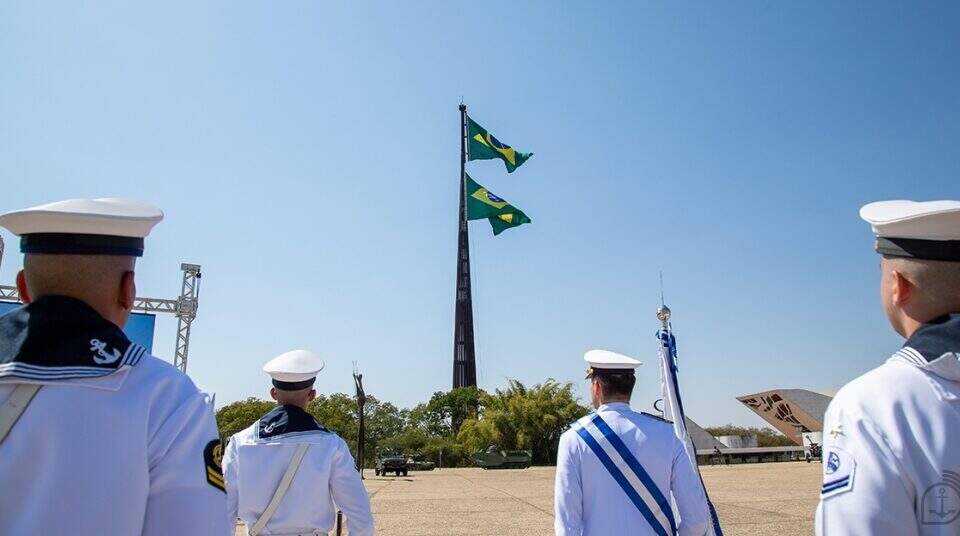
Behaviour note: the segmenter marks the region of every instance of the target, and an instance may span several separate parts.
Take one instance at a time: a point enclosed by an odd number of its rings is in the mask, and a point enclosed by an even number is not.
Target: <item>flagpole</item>
[[[661,304],[657,311],[657,318],[661,323],[661,332],[657,335],[661,345],[663,382],[664,394],[664,409],[671,408],[671,417],[674,422],[674,428],[676,436],[683,441],[685,448],[689,450],[688,456],[701,482],[711,518],[711,526],[707,536],[723,536],[718,516],[707,491],[700,472],[696,457],[696,447],[686,430],[685,415],[680,395],[676,364],[675,340],[671,332],[670,323],[672,312],[663,302],[662,277],[661,272]],[[674,396],[668,395],[671,390]]]
[[[472,294],[470,272],[469,242],[466,201],[466,178],[465,167],[467,159],[467,145],[468,129],[466,105],[459,104],[460,118],[461,155],[460,164],[460,202],[458,226],[457,291],[455,313],[455,337],[452,388],[476,386],[476,365],[472,308]]]

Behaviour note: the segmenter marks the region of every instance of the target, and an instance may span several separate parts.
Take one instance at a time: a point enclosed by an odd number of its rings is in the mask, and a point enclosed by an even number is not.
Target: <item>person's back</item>
[[[20,236],[25,268],[17,274],[17,289],[25,305],[0,317],[0,478],[5,486],[0,506],[0,534],[57,534],[228,535],[231,528],[224,518],[226,498],[219,462],[220,446],[211,403],[181,371],[145,353],[145,348],[130,341],[122,331],[135,301],[134,265],[143,250],[143,239],[163,216],[159,209],[139,203],[114,199],[64,201],[2,215],[0,224]]]
[[[225,496],[213,457],[220,455],[211,403],[188,378],[166,362],[142,353],[128,369],[103,377],[73,379],[44,382],[28,407],[28,412],[0,446],[0,470],[6,491],[0,505],[0,526],[2,534],[192,534],[228,534],[228,524],[224,522]],[[0,400],[6,400],[18,383],[0,381]],[[208,464],[215,475],[207,475]]]
[[[340,437],[321,426],[305,409],[315,397],[314,382],[325,362],[317,355],[307,350],[293,350],[268,361],[263,370],[272,377],[271,397],[280,404],[247,428],[231,437],[224,454],[223,464],[228,500],[229,521],[241,518],[252,536],[263,534],[325,534],[334,528],[336,509],[340,508],[346,516],[348,532],[353,536],[373,536],[375,532],[368,496],[347,445]]]
[[[347,445],[342,438],[320,426],[303,410],[295,406],[278,406],[251,426],[233,436],[228,445],[229,457],[228,472],[231,479],[235,478],[237,494],[237,514],[248,528],[253,527],[266,509],[293,456],[300,445],[309,445],[287,492],[265,527],[266,533],[311,533],[318,528],[333,528],[335,521],[335,494],[342,491],[359,478]],[[356,523],[355,532],[360,533],[369,513],[350,511],[351,501],[344,501],[348,520]],[[359,492],[366,496],[361,484]]]
[[[558,449],[555,488],[555,535],[560,536],[597,536],[614,534],[649,535],[677,534],[702,536],[709,527],[709,512],[703,488],[682,442],[675,436],[671,422],[633,411],[629,405],[629,397],[635,381],[633,370],[640,362],[605,351],[606,363],[595,357],[591,364],[591,395],[597,410],[573,424],[561,437]],[[674,517],[674,503],[680,519]]]
[[[881,255],[881,299],[893,329],[907,339],[903,347],[883,364],[844,386],[831,402],[824,419],[822,497],[816,513],[816,530],[819,535],[847,534],[954,535],[960,531],[960,439],[960,259],[960,202],[947,201],[924,203],[893,201],[866,205],[860,215],[872,224],[877,236],[876,248]]]

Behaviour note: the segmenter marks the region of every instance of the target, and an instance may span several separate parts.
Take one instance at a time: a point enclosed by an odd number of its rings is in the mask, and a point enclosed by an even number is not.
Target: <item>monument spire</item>
[[[459,104],[460,116],[461,157],[460,162],[460,202],[458,226],[458,245],[454,343],[453,376],[452,388],[476,386],[476,366],[470,269],[469,240],[466,207],[465,167],[467,159],[466,147],[467,141],[467,122],[466,105]]]

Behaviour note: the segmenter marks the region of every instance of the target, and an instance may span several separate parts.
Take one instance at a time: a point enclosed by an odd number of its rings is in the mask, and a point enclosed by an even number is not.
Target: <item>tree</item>
[[[254,397],[250,397],[245,400],[235,402],[221,408],[216,414],[217,427],[221,438],[225,440],[236,433],[248,427],[269,411],[275,406],[275,402],[258,399]]]
[[[589,409],[579,403],[574,395],[572,382],[563,384],[551,379],[529,388],[517,380],[509,380],[506,389],[498,389],[491,395],[484,396],[482,419],[491,421],[497,433],[500,447],[506,449],[524,449],[533,451],[534,463],[552,463],[555,459],[560,436],[575,420],[589,413]],[[480,430],[471,430],[470,434],[475,437],[479,435]]]
[[[428,402],[417,405],[409,414],[410,424],[421,428],[430,435],[443,436],[448,436],[456,434],[464,420],[471,417],[476,417],[481,410],[482,399],[487,394],[482,390],[474,386],[468,387],[455,388],[445,392],[439,391],[434,393]]]

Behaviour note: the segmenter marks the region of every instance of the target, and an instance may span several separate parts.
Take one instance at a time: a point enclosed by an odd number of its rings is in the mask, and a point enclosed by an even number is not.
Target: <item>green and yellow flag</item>
[[[534,153],[520,153],[508,145],[502,143],[481,126],[468,117],[468,132],[469,144],[468,148],[469,160],[502,159],[506,165],[507,171],[511,173],[528,159]]]
[[[531,222],[530,218],[521,211],[474,181],[470,176],[466,175],[467,220],[488,219],[493,229],[494,236],[507,229]]]

